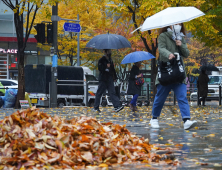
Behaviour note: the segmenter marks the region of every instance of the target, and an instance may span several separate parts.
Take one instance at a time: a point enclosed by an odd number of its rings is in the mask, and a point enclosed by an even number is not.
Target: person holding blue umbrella
[[[135,83],[137,82],[135,82],[138,78],[142,77],[142,75],[139,69],[141,67],[141,63],[143,62],[140,61],[138,62],[136,62],[133,66],[130,72],[128,87],[128,89],[127,94],[129,95],[133,95],[133,98],[129,104],[131,110],[133,111],[137,111],[136,103],[138,98],[141,94],[141,85]]]
[[[141,94],[141,90],[142,84],[138,81],[137,80],[142,77],[141,71],[139,69],[141,66],[142,61],[147,60],[151,60],[149,59],[155,58],[153,55],[148,52],[142,51],[135,51],[125,56],[121,63],[122,64],[134,63],[134,64],[130,72],[128,87],[127,95],[133,95],[133,99],[131,101],[129,105],[131,110],[133,111],[137,111],[136,103],[137,101],[138,96],[142,95]]]

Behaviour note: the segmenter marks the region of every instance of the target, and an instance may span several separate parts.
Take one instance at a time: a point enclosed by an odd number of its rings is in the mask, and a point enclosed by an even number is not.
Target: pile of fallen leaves
[[[125,163],[140,162],[146,163],[157,162],[164,164],[178,165],[178,161],[168,159],[165,155],[159,155],[150,151],[153,149],[159,149],[149,144],[149,139],[139,138],[131,133],[123,126],[117,124],[107,123],[101,123],[94,118],[85,116],[72,119],[73,120],[66,120],[57,116],[52,117],[51,115],[41,112],[37,109],[32,109],[18,111],[0,121],[0,169],[7,170],[41,169],[65,169],[84,168],[88,166],[108,167],[108,166]]]

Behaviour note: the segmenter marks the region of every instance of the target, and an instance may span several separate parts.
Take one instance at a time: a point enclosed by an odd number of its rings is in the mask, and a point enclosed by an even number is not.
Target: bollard
[[[199,91],[197,87],[197,106],[199,106]]]
[[[51,88],[51,82],[49,82],[49,109],[51,106],[50,100],[51,101],[50,99],[51,93],[50,86]]]
[[[221,85],[219,85],[219,106],[221,106]]]
[[[85,95],[86,99],[86,103],[85,104],[87,108],[88,106],[88,82],[86,80],[86,87],[85,85],[86,91],[86,97]]]
[[[149,84],[147,82],[147,101],[149,101]]]
[[[176,105],[176,96],[174,91],[174,97],[173,95],[174,99],[174,105]]]

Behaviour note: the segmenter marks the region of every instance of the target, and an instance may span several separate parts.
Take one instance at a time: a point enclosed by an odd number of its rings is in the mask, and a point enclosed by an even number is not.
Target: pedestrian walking
[[[136,111],[138,110],[136,106],[137,99],[141,94],[141,85],[137,85],[136,82],[137,79],[141,77],[142,77],[142,75],[139,69],[141,65],[142,62],[140,61],[141,62],[136,62],[133,66],[130,72],[130,74],[128,84],[128,89],[127,94],[129,95],[133,95],[133,98],[129,104],[130,108],[132,111]]]
[[[195,121],[191,121],[189,104],[188,103],[187,97],[186,82],[185,83],[186,78],[181,82],[171,84],[164,86],[159,83],[158,79],[158,75],[157,74],[155,85],[156,83],[157,89],[157,93],[156,93],[153,105],[152,114],[152,118],[150,122],[152,128],[159,128],[158,118],[160,115],[162,108],[167,97],[172,88],[177,98],[178,103],[180,110],[183,122],[184,122],[184,129],[186,130],[196,126],[197,122]],[[158,38],[158,42],[159,58],[160,61],[167,62],[171,60],[175,57],[174,53],[179,53],[182,57],[180,58],[186,57],[186,59],[189,55],[189,51],[188,49],[184,38],[185,34],[185,29],[183,23],[179,24],[177,24],[165,27],[161,29],[160,30],[160,34]],[[184,63],[183,66],[184,68]]]
[[[208,91],[208,86],[209,78],[207,74],[206,75],[206,70],[204,69],[202,69],[197,81],[197,86],[199,94],[199,103],[197,104],[201,105],[201,101],[202,101],[202,105],[205,106],[205,103]]]
[[[116,72],[115,71],[113,62],[111,58],[111,49],[104,49],[104,55],[103,57],[99,59],[98,63],[99,77],[99,84],[95,99],[94,108],[95,111],[100,112],[99,108],[101,96],[105,91],[107,89],[112,102],[116,112],[118,112],[124,108],[121,103],[119,98],[117,97],[114,86],[114,82],[116,82],[117,78]]]

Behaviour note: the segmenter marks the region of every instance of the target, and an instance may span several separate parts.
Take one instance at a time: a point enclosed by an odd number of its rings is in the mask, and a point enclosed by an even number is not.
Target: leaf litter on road
[[[38,170],[53,169],[69,169],[95,167],[106,167],[124,164],[128,163],[129,164],[138,162],[147,164],[158,163],[162,165],[171,165],[176,166],[180,164],[178,160],[170,156],[171,152],[171,148],[161,148],[154,145],[150,144],[148,139],[144,139],[144,137],[139,138],[128,130],[125,125],[114,124],[110,122],[102,123],[95,118],[83,116],[77,117],[70,120],[60,117],[56,115],[52,116],[35,108],[13,112],[14,113],[9,116],[0,121],[0,170],[34,169]],[[154,152],[157,150],[165,150],[165,154],[160,155]]]

